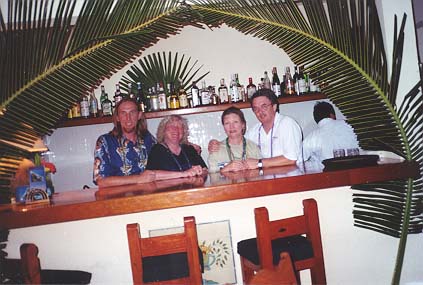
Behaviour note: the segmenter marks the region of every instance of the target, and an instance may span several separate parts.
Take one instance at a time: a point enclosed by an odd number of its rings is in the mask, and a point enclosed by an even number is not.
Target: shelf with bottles
[[[224,104],[212,105],[200,106],[192,108],[168,109],[163,111],[147,112],[145,114],[146,119],[159,118],[174,114],[183,115],[187,115],[203,113],[214,112],[222,111],[226,109],[230,106],[235,106],[241,109],[250,108],[250,102],[239,102],[235,103],[228,103]],[[66,119],[60,122],[57,127],[59,128],[68,127],[90,125],[108,123],[112,122],[112,116],[100,116],[98,117],[82,118],[82,117],[71,119]],[[321,93],[309,93],[304,95],[296,96],[284,96],[279,98],[278,100],[280,104],[285,104],[326,99],[325,95]]]

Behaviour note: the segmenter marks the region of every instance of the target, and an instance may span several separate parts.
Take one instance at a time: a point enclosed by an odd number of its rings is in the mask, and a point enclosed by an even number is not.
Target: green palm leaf
[[[161,82],[165,88],[169,82],[170,83],[177,87],[181,86],[186,89],[190,88],[192,81],[199,81],[209,74],[209,72],[197,76],[202,66],[197,67],[198,60],[190,64],[191,56],[187,60],[183,54],[180,60],[177,52],[172,60],[172,53],[169,51],[167,58],[165,52],[159,53],[160,52],[146,56],[138,60],[139,65],[133,64],[127,72],[127,76],[122,77],[120,84],[124,90],[128,91],[128,82],[133,86],[135,86],[137,82],[143,82],[143,91],[146,92],[151,87],[156,86],[156,83]],[[181,83],[178,82],[180,78]]]

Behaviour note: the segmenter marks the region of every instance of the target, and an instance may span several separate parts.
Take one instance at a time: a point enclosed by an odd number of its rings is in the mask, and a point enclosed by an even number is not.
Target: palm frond
[[[133,64],[127,72],[127,76],[123,76],[120,82],[123,90],[127,91],[129,82],[133,86],[135,86],[137,82],[143,82],[142,89],[146,93],[150,87],[156,86],[156,83],[161,82],[165,88],[169,82],[170,83],[177,87],[181,86],[186,89],[189,89],[192,81],[198,82],[208,75],[209,71],[203,74],[197,75],[202,67],[202,65],[198,67],[197,65],[198,61],[194,61],[191,65],[191,57],[185,60],[185,54],[180,58],[177,52],[173,58],[171,52],[169,52],[167,57],[165,52],[157,53],[145,56],[138,60],[139,65]]]

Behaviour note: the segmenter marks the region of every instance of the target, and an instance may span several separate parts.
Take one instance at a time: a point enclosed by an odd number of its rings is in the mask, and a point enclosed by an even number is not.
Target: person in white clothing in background
[[[343,120],[337,120],[333,106],[329,102],[320,101],[315,104],[313,114],[314,119],[317,124],[317,128],[307,135],[303,142],[303,153],[305,161],[321,162],[326,159],[334,158],[333,151],[339,149],[358,149],[359,147],[356,134],[354,132],[353,128]]]
[[[249,140],[257,144],[261,152],[263,159],[257,159],[249,158],[244,161],[245,169],[259,169],[276,166],[295,165],[297,162],[302,164],[302,132],[300,127],[296,121],[291,117],[279,114],[279,102],[274,92],[269,89],[260,89],[252,96],[251,101],[252,110],[260,122],[248,130],[245,136]],[[209,142],[209,152],[213,152],[218,150],[218,141],[213,140]]]

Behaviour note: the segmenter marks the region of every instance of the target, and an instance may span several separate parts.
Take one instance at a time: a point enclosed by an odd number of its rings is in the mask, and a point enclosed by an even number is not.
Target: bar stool
[[[292,261],[288,252],[282,252],[280,255],[280,259],[279,263],[273,270],[267,269],[260,269],[253,277],[250,284],[253,285],[283,285],[281,284],[288,285],[298,285],[296,274],[294,270]]]
[[[257,238],[248,239],[238,242],[238,252],[240,255],[242,273],[244,284],[249,284],[250,280],[259,269],[270,269],[279,262],[281,252],[288,252],[294,262],[294,267],[298,278],[300,270],[310,269],[311,275],[311,280],[313,284],[326,284],[326,280],[320,229],[317,204],[314,199],[303,200],[304,215],[273,221],[269,221],[269,214],[265,207],[258,208],[254,209]]]
[[[8,278],[11,278],[13,281],[26,284],[89,284],[91,280],[91,273],[77,270],[59,270],[41,269],[40,262],[38,255],[38,247],[34,244],[22,244],[20,248],[20,255],[21,259],[5,259],[5,272]]]
[[[198,245],[196,226],[194,217],[184,217],[184,233],[175,234],[148,238],[142,238],[140,235],[139,224],[136,223],[127,225],[127,233],[133,279],[134,284],[147,284],[202,284],[201,266],[201,262]]]

